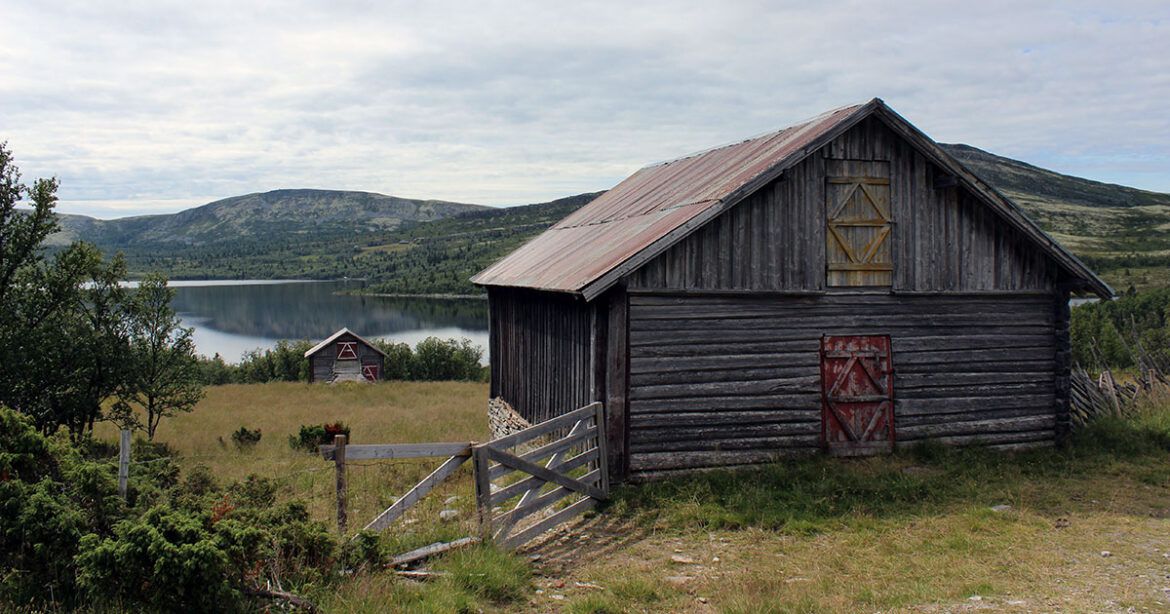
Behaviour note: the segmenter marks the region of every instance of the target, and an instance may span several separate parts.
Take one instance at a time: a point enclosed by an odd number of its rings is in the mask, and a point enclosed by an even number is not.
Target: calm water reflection
[[[412,345],[429,336],[448,338],[465,337],[487,349],[487,301],[466,299],[415,299],[338,295],[340,291],[362,288],[362,282],[176,281],[170,284],[177,290],[174,305],[186,325],[195,328],[195,341],[199,352],[209,356],[219,353],[227,361],[237,361],[246,350],[271,347],[280,339],[322,339],[342,327],[347,327],[361,335],[406,342]]]

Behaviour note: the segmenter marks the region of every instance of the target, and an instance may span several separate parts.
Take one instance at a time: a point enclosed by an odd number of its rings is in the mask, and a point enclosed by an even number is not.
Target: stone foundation
[[[489,399],[488,408],[489,429],[493,440],[506,436],[532,426],[529,422],[522,417],[501,397]]]

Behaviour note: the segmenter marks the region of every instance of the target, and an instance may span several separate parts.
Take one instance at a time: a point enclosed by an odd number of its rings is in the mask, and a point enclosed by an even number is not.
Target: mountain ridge
[[[982,178],[992,184],[1001,191],[1059,198],[1067,202],[1093,206],[1129,207],[1153,205],[1170,205],[1170,194],[1150,191],[1118,184],[1098,181],[1061,173],[1018,160],[997,155],[966,144],[939,144],[945,150]]]
[[[406,222],[426,222],[469,211],[484,210],[487,206],[432,199],[410,199],[372,192],[307,188],[293,188],[260,192],[225,198],[174,213],[137,216],[107,220],[75,215],[61,215],[62,231],[54,240],[57,245],[81,237],[107,248],[124,247],[131,243],[202,245],[259,236],[395,229]]]

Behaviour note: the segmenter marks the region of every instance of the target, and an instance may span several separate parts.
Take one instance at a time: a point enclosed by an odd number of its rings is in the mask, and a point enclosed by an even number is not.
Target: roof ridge
[[[741,145],[750,142],[773,137],[794,129],[821,121],[826,117],[850,109],[863,107],[870,102],[844,105],[791,124],[781,128],[761,133],[745,138],[740,139],[667,160],[654,163],[643,166],[638,170],[645,170],[655,168],[699,157],[720,150]]]

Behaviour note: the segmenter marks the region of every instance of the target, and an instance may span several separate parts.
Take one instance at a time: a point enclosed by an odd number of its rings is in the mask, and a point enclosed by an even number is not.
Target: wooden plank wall
[[[502,397],[525,419],[534,424],[582,407],[593,400],[595,369],[591,340],[594,335],[594,307],[579,298],[561,294],[502,288],[489,288],[489,343],[492,397]]]
[[[936,168],[914,149],[875,118],[869,118],[785,173],[781,177],[630,275],[628,279],[630,289],[687,289],[817,291],[825,288],[825,192],[826,160],[884,160],[890,162],[893,227],[894,290],[903,291],[964,291],[1045,290],[1053,287],[1056,270],[1051,260],[961,187],[935,188]]]
[[[644,479],[678,470],[767,462],[786,455],[810,454],[818,450],[820,430],[819,343],[822,334],[891,334],[895,375],[895,431],[900,445],[931,438],[954,444],[983,443],[1010,446],[1052,441],[1055,427],[1055,313],[1052,295],[911,296],[882,293],[827,294],[820,296],[710,296],[631,293],[629,300],[629,468],[634,479]]]

